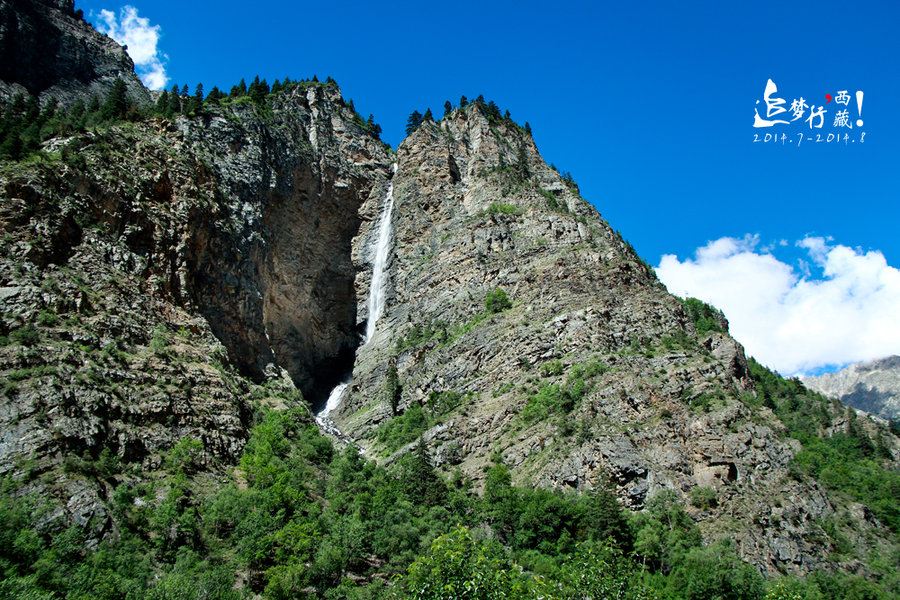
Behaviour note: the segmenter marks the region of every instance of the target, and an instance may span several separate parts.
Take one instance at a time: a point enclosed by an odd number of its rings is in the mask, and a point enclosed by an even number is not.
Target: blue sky
[[[794,271],[793,284],[834,278],[826,272],[828,251],[845,246],[862,258],[874,250],[886,260],[882,275],[900,264],[900,239],[896,234],[900,208],[900,120],[895,106],[900,95],[899,3],[889,2],[795,4],[707,2],[578,3],[486,2],[421,3],[187,2],[128,0],[157,33],[168,84],[229,88],[241,78],[334,77],[364,116],[372,113],[384,129],[383,138],[395,146],[402,140],[406,119],[412,110],[441,112],[444,101],[485,94],[520,122],[529,121],[544,159],[573,174],[584,195],[650,264],[660,265],[665,255],[676,257],[679,265],[704,266],[698,250],[722,238],[742,241],[732,251],[774,257]],[[754,134],[780,132],[795,140],[800,132],[832,134],[836,102],[829,102],[823,129],[811,130],[804,120],[767,129],[753,129],[753,113],[770,77],[787,103],[802,96],[810,106],[825,104],[825,96],[846,89],[853,98],[846,108],[854,122],[861,117],[865,127],[843,130],[856,140],[866,131],[864,143],[753,143]],[[808,371],[851,361],[844,354],[810,363],[769,361],[783,371]],[[125,3],[93,0],[75,3],[96,24],[103,8],[118,13]],[[690,289],[662,277],[672,290],[712,298],[707,291]],[[822,239],[826,249],[814,256],[809,239]],[[723,307],[734,323],[743,307]],[[855,91],[864,91],[862,114],[858,114]],[[860,290],[843,289],[844,300],[855,300]],[[900,352],[900,347],[885,343],[877,351]],[[888,310],[888,323],[900,322],[900,315]]]

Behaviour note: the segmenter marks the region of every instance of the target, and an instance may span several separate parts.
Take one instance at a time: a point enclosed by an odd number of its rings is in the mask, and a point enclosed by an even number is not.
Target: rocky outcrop
[[[194,149],[216,183],[220,201],[215,206],[216,214],[196,213],[197,230],[187,244],[188,284],[192,298],[229,350],[231,358],[250,376],[259,379],[269,362],[285,367],[308,398],[317,404],[348,369],[359,341],[354,283],[358,270],[351,257],[351,243],[363,222],[371,217],[360,206],[383,196],[391,164],[382,144],[353,123],[336,86],[315,85],[299,89],[273,107],[273,116],[264,123],[253,117],[254,108],[237,106],[230,115],[179,122],[185,143]]]
[[[88,540],[104,537],[113,525],[103,506],[115,484],[128,477],[147,476],[160,467],[177,441],[191,439],[201,442],[200,464],[212,474],[237,461],[247,436],[253,407],[257,401],[278,406],[307,406],[297,388],[314,401],[318,389],[331,385],[358,342],[351,242],[367,215],[357,212],[368,198],[382,195],[391,169],[384,145],[356,124],[336,85],[300,84],[269,98],[266,109],[244,102],[208,110],[206,116],[121,125],[50,142],[56,159],[30,165],[5,165],[0,173],[0,246],[0,373],[6,383],[0,403],[0,473],[28,479],[27,491],[68,498],[68,519],[93,525]]]
[[[0,106],[17,94],[37,96],[42,104],[54,97],[61,107],[68,107],[79,101],[87,104],[92,95],[102,100],[106,96],[114,81],[120,77],[126,84],[129,98],[140,105],[150,103],[150,95],[134,72],[134,65],[124,48],[113,40],[93,29],[74,9],[73,0],[0,0]]]
[[[726,334],[698,335],[680,300],[669,295],[647,266],[559,174],[543,162],[529,134],[509,121],[490,120],[476,107],[468,107],[437,123],[426,122],[397,148],[398,169],[393,181],[395,245],[388,271],[388,303],[372,340],[358,350],[349,393],[332,417],[339,430],[362,445],[371,456],[393,461],[397,454],[385,453],[375,434],[394,416],[386,375],[395,367],[401,385],[397,414],[419,403],[432,418],[425,435],[438,462],[448,470],[459,469],[475,482],[483,480],[485,467],[499,454],[520,482],[583,491],[613,481],[624,504],[638,510],[650,496],[664,489],[675,490],[689,507],[693,489],[710,488],[716,499],[713,507],[693,511],[707,537],[733,539],[744,558],[767,570],[803,573],[830,565],[829,550],[819,523],[836,510],[816,481],[788,478],[789,465],[800,446],[785,436],[784,427],[769,410],[744,401],[755,393],[742,347]],[[486,296],[501,288],[513,302],[509,310],[486,312]],[[353,249],[358,264],[372,245],[373,232],[364,226]],[[356,285],[360,320],[364,320],[368,272],[362,268]],[[381,201],[373,197],[362,210],[374,215]],[[448,393],[458,400],[449,410],[438,404]],[[790,511],[773,505],[774,498],[790,498]]]
[[[882,359],[853,364],[837,372],[802,378],[803,383],[810,389],[829,397],[839,400],[846,405],[862,410],[885,419],[894,420],[900,419],[900,356],[893,356]]]

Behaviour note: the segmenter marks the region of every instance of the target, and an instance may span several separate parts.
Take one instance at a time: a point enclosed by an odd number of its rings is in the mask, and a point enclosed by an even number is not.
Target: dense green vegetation
[[[698,335],[702,336],[709,332],[727,333],[727,323],[722,312],[710,305],[695,298],[685,298],[683,302],[684,309],[694,324]]]
[[[201,442],[187,438],[170,450],[164,471],[140,480],[121,476],[122,464],[96,468],[115,486],[109,504],[118,526],[116,533],[94,550],[84,548],[84,529],[75,525],[62,529],[54,526],[52,501],[17,495],[18,482],[6,478],[0,497],[0,571],[0,597],[93,599],[186,598],[238,599],[256,593],[265,598],[616,598],[763,599],[766,583],[755,568],[740,561],[727,543],[704,548],[697,527],[681,508],[673,491],[651,497],[645,511],[629,515],[606,488],[578,494],[515,486],[499,456],[487,470],[483,495],[476,494],[467,480],[458,473],[446,482],[435,470],[422,443],[387,470],[363,459],[352,446],[338,453],[300,411],[261,411],[240,463],[240,471],[225,485],[205,477],[198,459]],[[889,580],[878,585],[858,577],[818,574],[804,582],[787,578],[771,586],[766,600],[797,598],[888,598]],[[460,401],[456,393],[443,393],[430,399],[438,413]]]
[[[887,459],[891,457],[885,446],[883,436],[890,435],[887,431],[871,436],[858,421],[855,411],[849,408],[844,411],[842,420],[833,417],[839,404],[809,391],[796,379],[786,380],[766,369],[751,358],[750,371],[758,390],[758,402],[772,409],[787,426],[789,435],[803,443],[803,449],[796,457],[796,466],[800,472],[814,477],[827,487],[847,495],[855,501],[864,503],[876,517],[896,533],[900,533],[900,508],[897,501],[900,496],[900,473],[887,467]],[[832,431],[838,420],[842,421],[841,426]]]

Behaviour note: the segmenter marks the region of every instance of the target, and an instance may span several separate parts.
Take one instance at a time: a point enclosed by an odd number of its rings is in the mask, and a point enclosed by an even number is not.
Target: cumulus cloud
[[[127,5],[120,9],[118,16],[110,10],[101,10],[97,29],[121,44],[127,46],[128,53],[134,62],[138,74],[146,86],[151,89],[163,89],[168,81],[163,61],[166,57],[158,51],[160,25],[150,25],[149,19],[140,17],[135,7]]]
[[[836,366],[900,353],[900,270],[888,265],[882,253],[877,251],[866,252],[833,243],[821,237],[808,237],[795,244],[807,257],[796,268],[776,258],[772,253],[785,245],[763,247],[755,235],[740,239],[720,238],[697,250],[693,259],[680,260],[674,255],[663,256],[657,269],[659,277],[673,294],[697,297],[722,309],[730,323],[732,335],[742,343],[749,354],[785,375],[803,374],[825,366]]]

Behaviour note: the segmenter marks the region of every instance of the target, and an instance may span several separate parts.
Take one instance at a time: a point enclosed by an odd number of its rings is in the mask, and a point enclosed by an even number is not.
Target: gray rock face
[[[824,395],[838,400],[847,405],[889,420],[900,420],[900,356],[892,356],[882,359],[854,364],[836,373],[802,378],[803,383],[809,388]]]
[[[752,408],[741,399],[754,393],[742,347],[729,336],[716,333],[700,337],[683,309],[603,219],[542,160],[530,136],[509,123],[492,123],[471,106],[436,124],[426,123],[397,148],[398,169],[393,179],[395,246],[389,264],[387,305],[372,340],[357,351],[352,386],[332,418],[339,429],[373,456],[393,461],[397,454],[384,453],[373,433],[393,415],[384,389],[389,367],[396,367],[402,388],[398,411],[421,403],[439,424],[425,432],[435,458],[449,469],[459,469],[478,483],[493,455],[499,452],[518,482],[585,491],[611,479],[623,503],[638,510],[650,496],[664,489],[675,490],[688,506],[694,487],[715,489],[716,507],[693,513],[707,538],[732,538],[744,558],[769,571],[802,573],[831,565],[820,522],[837,510],[815,481],[790,479],[787,470],[800,444],[785,437],[784,427],[767,408]],[[356,284],[359,321],[364,322],[369,273],[364,258],[373,243],[372,221],[381,200],[372,197],[361,209],[368,217],[354,243],[354,258],[361,266]],[[571,385],[581,372],[587,392],[567,409],[554,408],[554,393]],[[485,295],[498,288],[507,292],[514,306],[497,314],[485,314]],[[432,405],[432,398],[449,391],[463,398],[461,405],[445,413]],[[790,511],[774,505],[773,498],[789,498]],[[597,363],[604,367],[587,376]]]
[[[0,173],[0,337],[0,369],[5,385],[0,402],[0,473],[27,480],[30,492],[69,499],[64,516],[71,521],[96,523],[88,538],[97,541],[114,527],[104,508],[115,484],[136,473],[154,473],[176,442],[189,437],[201,441],[200,465],[212,475],[237,461],[248,434],[252,397],[277,407],[305,406],[295,384],[309,397],[336,377],[331,367],[358,343],[351,243],[366,215],[356,216],[364,200],[382,194],[391,167],[382,144],[354,123],[335,86],[299,85],[270,99],[266,112],[242,102],[198,118],[125,124],[59,141],[84,160],[76,167],[58,160],[29,166],[6,165]],[[222,365],[230,362],[251,379],[242,378]]]
[[[42,104],[52,97],[56,99],[61,107],[67,108],[79,100],[87,103],[93,94],[102,100],[116,79],[120,78],[126,83],[129,99],[140,104],[150,103],[150,94],[135,74],[133,63],[123,47],[108,37],[99,33],[75,14],[73,0],[0,0],[0,106],[19,92],[39,97]]]
[[[354,287],[357,270],[351,255],[351,243],[367,216],[359,211],[365,201],[383,196],[391,166],[383,145],[352,123],[336,86],[312,86],[275,101],[272,118],[266,124],[253,117],[253,108],[234,107],[231,117],[180,121],[180,134],[210,171],[221,200],[212,213],[198,213],[187,251],[189,293],[243,371],[258,379],[269,362],[286,368],[307,397],[317,403],[350,366],[359,338],[356,297]]]

